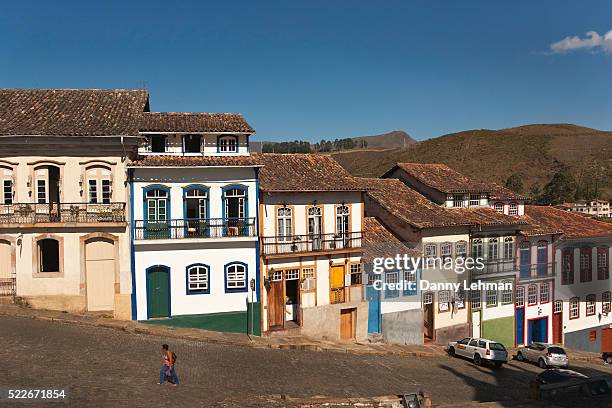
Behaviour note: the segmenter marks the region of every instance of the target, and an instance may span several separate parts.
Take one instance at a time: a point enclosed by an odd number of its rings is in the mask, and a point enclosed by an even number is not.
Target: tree
[[[552,178],[544,187],[540,201],[543,204],[558,204],[574,200],[577,189],[577,184],[572,174],[565,168],[554,174]]]
[[[509,189],[517,193],[521,193],[524,189],[522,177],[517,173],[513,173],[513,174],[509,176],[505,183],[505,186]]]

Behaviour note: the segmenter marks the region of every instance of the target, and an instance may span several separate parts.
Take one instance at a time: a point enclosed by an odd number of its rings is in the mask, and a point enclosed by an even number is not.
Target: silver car
[[[465,338],[458,341],[449,342],[447,346],[447,352],[451,357],[458,356],[466,357],[472,359],[476,365],[482,365],[485,363],[492,363],[498,368],[502,366],[502,364],[507,363],[507,351],[503,344],[491,340],[479,338]]]
[[[555,367],[560,367],[567,368],[569,365],[569,360],[565,351],[562,347],[544,343],[534,342],[527,346],[520,346],[517,352],[517,360],[522,361],[528,361],[536,363],[542,368]]]

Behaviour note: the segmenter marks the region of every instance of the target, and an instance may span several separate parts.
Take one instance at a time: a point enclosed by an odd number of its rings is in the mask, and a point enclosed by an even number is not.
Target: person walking
[[[161,385],[166,381],[166,377],[170,377],[170,382],[175,386],[179,385],[179,380],[176,371],[175,367],[176,359],[176,355],[173,351],[169,350],[169,346],[166,344],[162,344],[162,351],[163,363],[160,370],[160,374],[159,385]]]

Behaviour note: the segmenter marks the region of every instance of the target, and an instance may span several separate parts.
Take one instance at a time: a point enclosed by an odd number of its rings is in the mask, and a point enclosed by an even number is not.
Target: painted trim
[[[549,343],[549,330],[548,326],[550,321],[549,318],[551,316],[544,316],[535,318],[528,319],[526,320],[527,324],[526,326],[527,332],[527,340],[529,341],[524,344],[531,344],[532,341],[529,338],[532,333],[530,325],[530,322],[535,321],[546,319],[546,325],[545,323],[546,333],[546,338],[545,343]]]
[[[568,306],[568,319],[571,320],[579,319],[580,317],[580,298],[578,297],[573,297],[569,299]],[[577,316],[573,317],[571,312],[572,308],[571,305],[573,300],[577,302],[578,310]]]
[[[574,284],[575,279],[574,256],[574,247],[569,247],[561,250],[561,285],[565,286]],[[563,264],[565,255],[569,255],[570,259],[569,260],[570,267],[567,276],[567,278],[564,282],[564,266]]]
[[[552,293],[551,286],[550,282],[541,282],[539,285],[539,301],[540,305],[547,304],[551,302],[551,297]],[[544,302],[542,300],[542,295],[541,297],[542,291],[542,287],[543,287],[546,286],[548,287],[548,300]]]
[[[239,153],[239,137],[238,135],[230,134],[222,134],[217,136],[217,153],[228,154],[234,154]],[[234,138],[236,142],[236,150],[234,151],[228,151],[224,152],[220,150],[220,140],[224,138]]]
[[[527,279],[531,278],[531,270],[532,256],[531,241],[527,240],[522,240],[517,246],[517,258],[519,273],[519,279]],[[521,251],[526,249],[528,250],[528,257],[529,263],[527,264],[528,270],[528,275],[524,277],[521,273],[521,266],[523,265],[521,262]],[[523,247],[524,243],[528,246]]]
[[[248,292],[249,286],[249,281],[248,264],[240,261],[234,261],[228,263],[224,265],[224,283],[225,293],[241,293]],[[233,265],[240,265],[244,266],[245,270],[245,287],[236,289],[229,289],[227,286],[227,268]]]
[[[537,284],[533,283],[534,284],[529,284],[527,287],[526,293],[527,299],[527,305],[529,306],[533,306],[538,304],[539,296],[539,288]],[[531,303],[529,300],[529,288],[532,288],[530,287],[535,287],[536,299],[535,303]]]
[[[256,245],[256,273],[255,277],[256,281],[255,287],[256,293],[256,301],[261,303],[261,289],[260,285],[261,279],[261,262],[260,258],[261,250],[261,240],[258,239]],[[256,229],[256,236],[259,237],[261,233],[260,226],[260,214],[259,179],[259,168],[254,168],[255,176],[255,199],[256,217],[255,221]],[[261,326],[261,330],[263,333],[263,317],[262,319]],[[247,149],[248,147],[249,137],[247,134]],[[248,205],[248,200],[246,204]],[[224,206],[224,203],[221,204]]]
[[[590,295],[586,295],[585,302],[585,316],[593,316],[596,314],[597,310],[597,296],[594,294],[588,294]],[[594,306],[593,309],[593,313],[589,313],[588,308],[589,298],[593,299]]]
[[[186,291],[186,295],[205,295],[210,294],[211,284],[211,275],[210,271],[211,269],[209,265],[202,263],[196,263],[185,266]],[[207,268],[207,273],[208,289],[205,291],[195,292],[191,292],[189,288],[189,269],[197,266],[201,266]]]
[[[171,230],[169,220],[171,220],[171,188],[167,186],[159,184],[153,184],[142,188],[143,198],[143,216],[144,238],[147,238],[148,209],[148,201],[146,195],[148,191],[158,189],[162,190],[167,192],[166,203],[166,222],[168,225],[168,238],[172,237],[171,236]]]
[[[579,250],[579,259],[580,279],[580,283],[585,283],[593,281],[593,264],[592,247],[581,247]],[[585,269],[585,275],[583,275],[583,271],[581,259],[583,254],[588,254],[589,264],[587,269]]]
[[[136,294],[137,288],[136,289],[135,262],[135,256],[134,235],[135,231],[134,212],[134,190],[133,169],[128,169],[129,186],[130,196],[130,232],[129,236],[130,240],[130,257],[131,279],[132,284],[131,293],[132,320],[137,320],[137,298]]]
[[[226,218],[226,191],[233,189],[239,189],[245,191],[245,201],[244,205],[245,209],[245,214],[244,219],[248,224],[249,216],[249,190],[248,186],[240,184],[232,184],[222,187],[222,219],[225,226],[226,221],[227,223],[228,218]],[[223,236],[226,236],[226,228],[224,225],[223,230]],[[240,219],[239,217],[235,219]]]
[[[206,192],[206,209],[205,220],[210,220],[210,187],[204,185],[194,184],[190,184],[182,187],[182,205],[183,211],[184,231],[185,237],[187,236],[188,220],[192,220],[191,218],[187,219],[187,210],[186,206],[187,192],[194,190],[200,190]],[[210,228],[209,227],[204,235],[207,237],[210,236]]]
[[[146,283],[146,293],[147,315],[147,320],[150,319],[150,310],[149,293],[148,288],[149,290],[149,272],[155,269],[161,269],[167,272],[168,276],[168,317],[172,317],[172,302],[171,304],[172,297],[171,292],[172,294],[171,279],[171,268],[165,265],[154,265],[145,269]]]

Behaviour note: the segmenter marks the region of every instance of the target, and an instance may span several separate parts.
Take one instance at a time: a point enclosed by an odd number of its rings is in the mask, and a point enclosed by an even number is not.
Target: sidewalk
[[[135,333],[164,337],[176,338],[218,344],[258,348],[304,350],[379,355],[394,355],[410,357],[438,357],[446,354],[442,346],[429,345],[425,346],[407,345],[394,345],[382,343],[377,343],[346,341],[332,341],[310,338],[305,336],[297,335],[278,337],[261,337],[253,336],[249,337],[243,334],[211,331],[192,328],[182,328],[160,325],[152,325],[134,321],[120,321],[96,313],[76,314],[56,311],[26,308],[11,304],[0,304],[0,316],[8,316],[44,320],[62,324],[71,324],[101,327]]]

